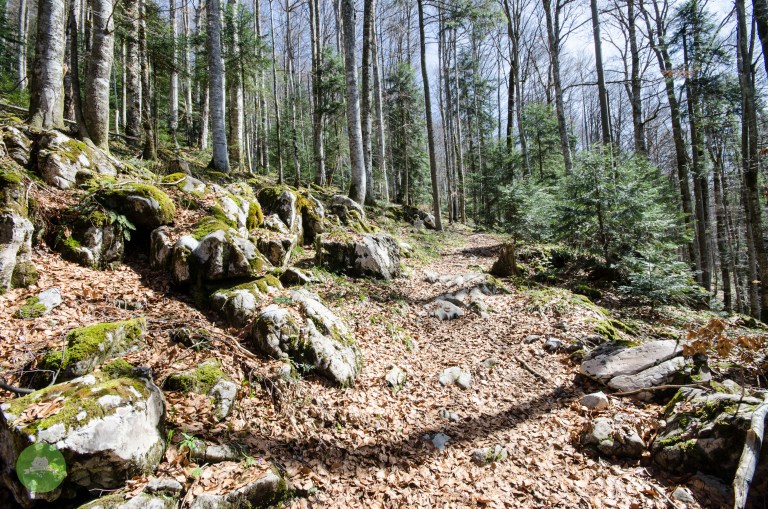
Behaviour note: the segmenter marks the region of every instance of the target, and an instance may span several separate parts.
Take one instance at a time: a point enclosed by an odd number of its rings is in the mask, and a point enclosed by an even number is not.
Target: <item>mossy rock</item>
[[[95,199],[108,208],[115,210],[126,217],[130,222],[139,227],[153,229],[163,225],[169,224],[173,221],[176,211],[174,203],[165,192],[154,186],[146,184],[126,183],[111,187],[105,187],[98,190],[95,194]]]
[[[223,380],[229,381],[228,377],[221,369],[220,363],[214,359],[209,359],[198,366],[190,370],[168,376],[163,384],[164,390],[177,391],[187,393],[192,392],[202,394],[206,394],[219,382]]]
[[[59,351],[51,351],[46,354],[40,364],[41,369],[56,371],[60,371],[59,379],[65,380],[84,375],[92,371],[102,363],[107,360],[138,349],[143,345],[143,338],[146,328],[146,321],[143,317],[120,322],[102,323],[75,329],[69,332],[67,336],[67,344],[63,352]]]
[[[249,207],[247,219],[246,227],[249,231],[255,229],[259,227],[263,224],[264,220],[263,212],[261,206],[258,201],[253,201],[249,202]]]
[[[26,299],[25,304],[17,310],[14,316],[18,318],[27,319],[32,319],[41,317],[49,310],[45,305],[40,303],[37,297],[33,296]]]
[[[602,292],[584,283],[578,283],[574,288],[573,293],[585,296],[591,300],[597,300],[601,299],[603,295]]]
[[[125,494],[120,493],[118,494],[108,495],[97,499],[79,507],[76,509],[138,509],[142,508],[161,509],[175,509],[178,505],[178,495],[174,496],[170,496],[163,494],[158,494],[140,493],[127,500]]]
[[[10,158],[4,157],[0,159],[0,210],[10,210],[24,217],[28,215],[28,206],[24,183],[27,176],[25,170]]]
[[[201,240],[209,234],[219,230],[226,232],[235,227],[233,226],[235,225],[224,216],[207,216],[198,221],[193,227],[191,235],[195,240]]]

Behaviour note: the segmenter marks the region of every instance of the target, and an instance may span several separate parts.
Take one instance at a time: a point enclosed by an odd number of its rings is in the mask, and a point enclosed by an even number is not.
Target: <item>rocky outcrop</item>
[[[226,418],[231,412],[236,399],[238,390],[237,386],[221,369],[220,363],[215,359],[210,359],[191,369],[183,372],[170,375],[163,384],[163,388],[167,390],[178,391],[186,393],[192,392],[207,395],[211,400],[214,406],[213,414],[215,419],[220,421]]]
[[[150,235],[150,265],[153,270],[163,270],[169,267],[172,256],[174,244],[171,237],[171,232],[168,227],[162,226],[152,231]]]
[[[314,243],[316,238],[325,231],[325,209],[322,203],[310,194],[300,196],[300,200],[303,231],[303,238],[304,244],[310,245]]]
[[[176,211],[173,202],[166,193],[154,186],[146,184],[126,183],[113,186],[104,187],[96,191],[94,198],[106,207],[123,215],[136,227],[147,229],[154,229],[172,222]]]
[[[5,154],[21,166],[26,166],[29,162],[30,156],[31,142],[27,136],[19,129],[13,126],[8,125],[4,126],[0,126],[0,142],[2,142],[5,148]]]
[[[257,280],[227,289],[220,289],[214,292],[210,298],[211,307],[230,325],[234,327],[244,327],[251,321],[267,298],[282,288],[280,281],[272,275],[266,275]]]
[[[277,506],[288,494],[287,483],[274,468],[265,472],[262,477],[226,494],[203,494],[195,497],[191,504],[189,509],[246,509],[258,507],[270,507]]]
[[[71,138],[57,131],[49,131],[41,135],[35,146],[36,151],[37,171],[46,183],[60,189],[68,189],[76,186],[76,176],[79,170],[90,170],[101,175],[115,176],[117,171],[114,161],[104,152],[97,148],[90,147],[83,142]]]
[[[140,493],[129,499],[123,494],[108,495],[81,506],[77,509],[176,509],[181,493],[169,494],[165,493],[159,494]],[[178,489],[181,490],[180,484]]]
[[[61,291],[57,288],[51,288],[34,296],[27,298],[24,305],[20,307],[14,315],[15,317],[25,319],[32,319],[41,317],[47,314],[53,309],[62,303]]]
[[[293,249],[296,247],[298,239],[296,235],[290,234],[281,234],[264,230],[252,231],[251,240],[255,240],[257,246],[259,250],[267,259],[270,263],[276,267],[286,267],[288,264],[293,253]]]
[[[227,230],[215,230],[202,238],[186,259],[189,264],[189,273],[203,282],[217,281],[258,276],[268,270],[273,268],[271,263],[267,260],[250,240],[241,236],[233,229]],[[176,258],[174,258],[174,268],[176,264]]]
[[[401,273],[400,258],[400,250],[397,241],[389,235],[383,234],[368,234],[351,236],[343,235],[331,235],[325,234],[318,237],[315,244],[316,250],[316,263],[333,271],[361,277],[373,277],[388,280],[396,277]]]
[[[138,318],[132,320],[102,323],[74,329],[67,334],[67,344],[63,351],[51,351],[45,355],[41,364],[41,369],[59,373],[58,380],[66,380],[90,373],[107,360],[121,356],[129,352],[138,350],[145,344],[143,339],[146,328],[146,319]]]
[[[265,215],[277,215],[290,233],[297,235],[303,243],[303,226],[299,200],[297,194],[292,190],[286,186],[278,186],[276,187],[267,187],[260,190],[258,194],[258,200],[262,207]]]
[[[596,448],[602,454],[609,457],[632,458],[640,458],[647,447],[639,435],[637,430],[632,424],[623,422],[621,419],[604,417],[599,417],[587,423],[580,437],[582,445]]]
[[[34,265],[31,260],[32,249],[33,225],[27,217],[27,206],[25,176],[22,168],[16,163],[7,159],[0,159],[0,294],[12,287],[25,287],[37,281],[38,275]]]
[[[682,352],[682,348],[678,341],[671,340],[662,340],[628,348],[616,343],[607,343],[595,349],[581,365],[581,373],[589,377],[621,391],[632,391],[648,387],[653,387],[667,383],[681,371],[685,365],[685,361],[678,357]],[[647,398],[651,395],[640,393],[641,398]]]
[[[665,426],[660,432],[652,444],[651,451],[656,462],[665,468],[677,473],[694,473],[698,471],[716,475],[730,481],[734,475],[753,413],[762,400],[738,391],[734,394],[691,388],[682,388],[666,406],[664,417]],[[755,478],[768,473],[768,462],[761,461],[761,466]],[[768,452],[764,446],[761,453],[764,461],[768,457]]]
[[[293,305],[290,309],[273,304],[261,310],[253,324],[250,339],[251,346],[264,354],[280,358],[289,358],[297,363],[310,366],[312,370],[341,386],[351,386],[362,367],[362,355],[355,342],[353,335],[345,323],[322,303],[319,297],[304,290],[294,290],[289,293]]]
[[[86,267],[96,269],[110,268],[120,264],[123,258],[125,247],[125,239],[122,225],[116,222],[111,222],[105,215],[93,215],[86,217],[78,217],[71,226],[70,235],[59,239],[54,247],[60,252],[65,259]]]
[[[162,428],[164,405],[162,393],[149,379],[125,377],[115,378],[102,373],[88,375],[44,389],[0,405],[0,477],[20,506],[29,507],[33,499],[56,500],[65,494],[71,496],[81,491],[110,490],[122,487],[125,481],[135,476],[150,474],[161,460],[165,446],[165,434]],[[66,463],[67,475],[60,487],[52,492],[33,494],[20,484],[14,468],[21,452],[32,443],[49,443],[60,451]]]

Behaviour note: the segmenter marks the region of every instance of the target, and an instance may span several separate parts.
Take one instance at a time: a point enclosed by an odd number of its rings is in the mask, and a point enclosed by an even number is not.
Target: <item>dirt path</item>
[[[491,266],[496,240],[486,235],[469,235],[464,246],[447,251],[443,256],[412,272],[411,278],[380,286],[363,284],[355,304],[342,306],[342,313],[354,320],[367,365],[354,388],[335,392],[311,382],[304,397],[310,401],[308,411],[296,410],[291,428],[270,428],[271,438],[262,443],[266,449],[283,456],[288,450],[295,456],[285,464],[299,486],[307,490],[310,496],[291,502],[292,507],[668,507],[663,488],[650,478],[643,463],[612,464],[585,456],[573,446],[571,433],[587,419],[572,408],[582,389],[574,386],[575,366],[562,355],[545,354],[541,344],[525,345],[521,341],[528,334],[564,334],[553,326],[564,318],[531,314],[529,297],[511,287],[512,293],[487,298],[493,313],[485,319],[473,313],[456,320],[441,322],[425,314],[423,306],[446,289],[423,281],[425,269],[441,275],[464,273]],[[439,373],[452,365],[473,372],[473,385],[469,390],[438,385]],[[509,459],[483,468],[470,462],[473,449],[498,444],[508,449]],[[383,380],[391,363],[407,371],[407,385],[395,396]],[[452,437],[442,453],[429,440],[438,432]],[[480,377],[482,360],[493,358],[498,364],[484,380]],[[546,383],[522,368],[518,358],[549,379]],[[455,423],[441,416],[443,408],[460,416]],[[578,323],[567,333],[579,335]]]

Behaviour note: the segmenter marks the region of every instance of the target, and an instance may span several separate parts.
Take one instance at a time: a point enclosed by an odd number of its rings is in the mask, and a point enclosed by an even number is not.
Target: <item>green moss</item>
[[[248,230],[252,230],[260,227],[263,223],[264,218],[262,209],[260,205],[257,201],[251,201],[249,205],[248,215],[247,217],[246,226]]]
[[[638,343],[624,340],[623,341],[619,332],[620,331],[629,334],[633,334],[636,332],[634,328],[629,326],[618,320],[607,318],[596,322],[593,329],[595,333],[610,341],[618,342],[621,341],[627,346],[638,346]]]
[[[579,294],[585,296],[591,300],[598,300],[602,298],[602,292],[596,289],[595,289],[584,283],[578,283],[574,288],[574,293]]]
[[[104,366],[101,370],[113,377],[113,378],[130,377],[134,374],[135,367],[124,359],[115,359]]]
[[[215,359],[211,359],[201,364],[195,369],[171,375],[164,381],[164,388],[185,393],[192,392],[206,394],[220,381],[229,379],[221,369],[219,362]]]
[[[154,186],[146,184],[134,183],[127,183],[112,187],[106,187],[99,190],[97,194],[105,203],[117,209],[135,223],[141,223],[141,219],[131,215],[133,211],[123,206],[126,202],[125,199],[129,196],[139,196],[148,199],[153,200],[158,203],[159,211],[158,219],[163,224],[167,224],[173,221],[176,211],[174,203],[166,193]]]
[[[226,224],[232,228],[237,228],[237,222],[229,218],[221,206],[217,204],[210,208],[210,212],[211,216],[215,219],[222,223]]]
[[[44,315],[47,310],[46,306],[39,303],[38,297],[30,297],[26,299],[25,304],[16,311],[15,315],[17,318],[28,319],[38,318]]]
[[[141,338],[146,328],[146,321],[143,317],[127,321],[102,323],[75,329],[69,332],[67,336],[67,346],[63,352],[49,352],[44,358],[42,364],[44,369],[59,370],[65,371],[76,363],[89,359],[97,358],[104,355],[103,347],[107,334],[113,334],[122,328],[123,343],[133,343]]]
[[[149,398],[149,391],[141,379],[120,377],[112,379],[96,376],[96,385],[86,385],[67,382],[51,386],[18,399],[11,400],[6,412],[18,418],[29,407],[35,404],[60,398],[64,406],[55,413],[42,419],[34,419],[30,422],[14,422],[13,425],[21,428],[27,433],[34,435],[55,425],[62,424],[67,431],[74,426],[82,426],[88,422],[114,413],[114,407],[110,406],[106,408],[98,403],[98,399],[107,395],[115,395],[126,401],[134,401],[138,398],[134,390],[145,398]],[[78,419],[84,413],[87,419]]]
[[[187,176],[184,172],[178,172],[174,173],[164,176],[161,180],[161,182],[166,183],[174,183],[179,182],[181,185]]]
[[[227,232],[232,227],[231,223],[224,221],[217,217],[210,217],[210,216],[202,219],[196,223],[191,234],[193,238],[199,241],[211,233],[220,230]]]
[[[35,266],[32,262],[25,262],[21,263],[17,263],[14,268],[11,279],[11,286],[14,288],[25,288],[36,283],[39,279],[39,275]]]
[[[24,178],[23,173],[17,170],[14,166],[15,162],[12,164],[4,160],[0,160],[0,189],[10,186],[22,184]]]
[[[69,139],[61,144],[58,152],[63,154],[72,162],[78,162],[79,156],[83,153],[88,153],[89,149],[85,143],[75,139]]]

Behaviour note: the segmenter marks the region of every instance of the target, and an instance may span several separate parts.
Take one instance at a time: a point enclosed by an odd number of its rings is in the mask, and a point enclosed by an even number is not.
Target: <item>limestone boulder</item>
[[[163,457],[166,435],[163,429],[164,401],[162,393],[148,378],[119,377],[114,379],[105,373],[88,375],[55,385],[0,405],[0,478],[20,506],[29,507],[38,499],[53,502],[64,496],[69,496],[101,490],[112,490],[122,487],[127,479],[151,473]],[[38,443],[50,444],[62,453],[67,467],[67,474],[59,488],[47,493],[32,493],[20,484],[14,467],[20,454],[27,446]],[[40,413],[41,408],[49,409],[43,417]]]
[[[79,170],[90,170],[97,174],[112,176],[117,174],[116,161],[100,149],[89,146],[85,143],[71,138],[57,131],[50,131],[42,134],[35,145],[37,166],[37,171],[46,183],[60,189],[68,189],[76,186],[76,176]]]
[[[272,265],[249,239],[240,235],[237,231],[231,229],[227,230],[216,230],[203,237],[188,258],[189,265],[191,274],[198,276],[202,282],[218,281],[239,278],[256,277],[273,268]]]
[[[210,305],[231,327],[243,327],[250,323],[253,318],[269,297],[283,288],[280,281],[272,275],[265,275],[259,279],[230,288],[219,289],[210,296]]]
[[[174,245],[171,235],[170,227],[162,226],[152,231],[150,235],[150,265],[153,270],[164,270],[169,266],[172,256]]]
[[[371,277],[389,280],[398,276],[401,272],[400,257],[400,249],[397,242],[392,236],[385,234],[370,234],[343,236],[322,234],[318,237],[315,244],[316,250],[316,263],[327,268],[332,271],[360,277]]]
[[[290,233],[295,234],[301,239],[303,239],[303,226],[299,200],[297,193],[286,186],[278,186],[276,187],[267,187],[260,190],[257,196],[265,215],[277,215],[287,228]]]
[[[94,198],[106,207],[123,215],[136,227],[148,229],[154,229],[169,224],[173,221],[176,211],[174,203],[164,191],[152,185],[135,183],[127,183],[114,186],[104,187],[96,191]]]
[[[5,154],[21,166],[26,166],[29,162],[30,156],[31,142],[27,136],[19,129],[13,126],[8,125],[4,126],[0,126],[0,139],[5,147]]]
[[[13,287],[25,287],[37,281],[37,272],[31,260],[32,248],[33,225],[27,218],[12,210],[0,212],[0,294]]]
[[[600,382],[607,383],[616,377],[634,375],[660,364],[682,353],[682,346],[675,340],[663,340],[647,343],[639,346],[628,348],[620,348],[597,355],[581,363],[581,373]]]
[[[261,310],[253,324],[249,339],[251,347],[267,355],[282,358],[289,358],[297,363],[310,366],[313,371],[341,386],[351,386],[362,367],[362,355],[355,342],[354,336],[344,321],[326,307],[318,296],[304,290],[295,290],[290,292],[291,308],[283,307],[273,304]]]
[[[237,385],[222,371],[219,361],[215,359],[209,359],[192,369],[170,375],[163,384],[163,388],[167,390],[178,391],[186,393],[192,392],[207,395],[213,404],[214,408],[213,413],[216,420],[220,421],[229,416],[235,403],[238,391]]]

